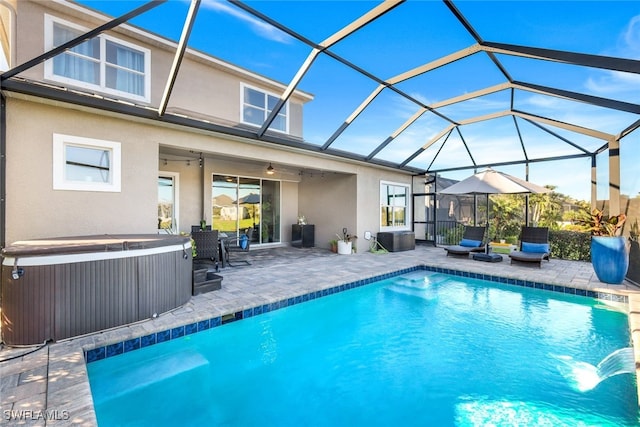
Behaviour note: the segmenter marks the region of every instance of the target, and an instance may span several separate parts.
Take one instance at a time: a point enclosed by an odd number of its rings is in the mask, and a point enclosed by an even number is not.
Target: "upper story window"
[[[106,35],[100,35],[60,54],[45,63],[45,78],[62,82],[127,98],[149,102],[150,82],[150,51]],[[45,49],[49,50],[77,37],[88,31],[74,24],[63,21],[47,15],[45,21]]]
[[[242,122],[250,125],[261,126],[265,121],[279,100],[278,96],[263,91],[246,85],[242,85]],[[289,107],[287,102],[282,108],[272,123],[270,129],[286,133],[288,133],[289,125],[289,120],[288,111]]]
[[[384,182],[381,182],[380,188],[381,224],[380,222],[381,229],[397,228],[399,229],[408,227],[409,189],[408,185]]]

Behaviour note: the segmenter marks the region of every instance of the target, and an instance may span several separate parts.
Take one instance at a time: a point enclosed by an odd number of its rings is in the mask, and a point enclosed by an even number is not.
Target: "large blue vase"
[[[591,261],[595,272],[598,278],[602,282],[612,284],[621,284],[626,276],[629,263],[629,254],[626,242],[626,238],[622,236],[608,237],[610,236],[592,236],[591,241]]]

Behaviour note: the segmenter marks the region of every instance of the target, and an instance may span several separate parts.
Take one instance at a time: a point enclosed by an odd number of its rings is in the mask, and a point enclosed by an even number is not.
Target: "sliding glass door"
[[[280,182],[276,181],[225,175],[213,175],[212,186],[212,228],[230,235],[235,235],[249,228],[253,229],[252,241],[256,243],[280,242],[280,225],[279,221],[280,197]]]

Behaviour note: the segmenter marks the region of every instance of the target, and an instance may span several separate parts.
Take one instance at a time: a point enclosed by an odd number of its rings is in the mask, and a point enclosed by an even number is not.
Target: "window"
[[[120,143],[58,134],[53,134],[53,189],[61,190],[121,192],[121,152]]]
[[[158,230],[173,234],[179,232],[178,215],[179,211],[178,200],[179,202],[178,188],[179,174],[171,172],[162,172],[158,178]]]
[[[406,228],[408,221],[407,217],[409,194],[409,185],[381,182],[380,190],[381,220],[380,224],[382,229],[397,228]]]
[[[150,85],[149,73],[150,63],[150,51],[146,49],[118,40],[106,35],[100,35],[60,54],[45,63],[45,78],[105,92],[148,102]],[[77,37],[88,31],[76,25],[59,20],[47,15],[45,20],[46,24],[45,49],[49,50]]]
[[[261,126],[265,121],[279,100],[279,97],[242,84],[242,122],[250,125]],[[269,129],[287,133],[288,131],[288,101],[282,108],[272,123]]]

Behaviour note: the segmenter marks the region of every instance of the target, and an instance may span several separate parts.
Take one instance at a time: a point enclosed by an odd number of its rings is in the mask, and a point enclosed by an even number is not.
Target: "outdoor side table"
[[[292,224],[292,234],[291,243],[293,247],[303,248],[314,247],[315,243],[315,226],[312,224],[306,224],[302,225],[298,224]]]

